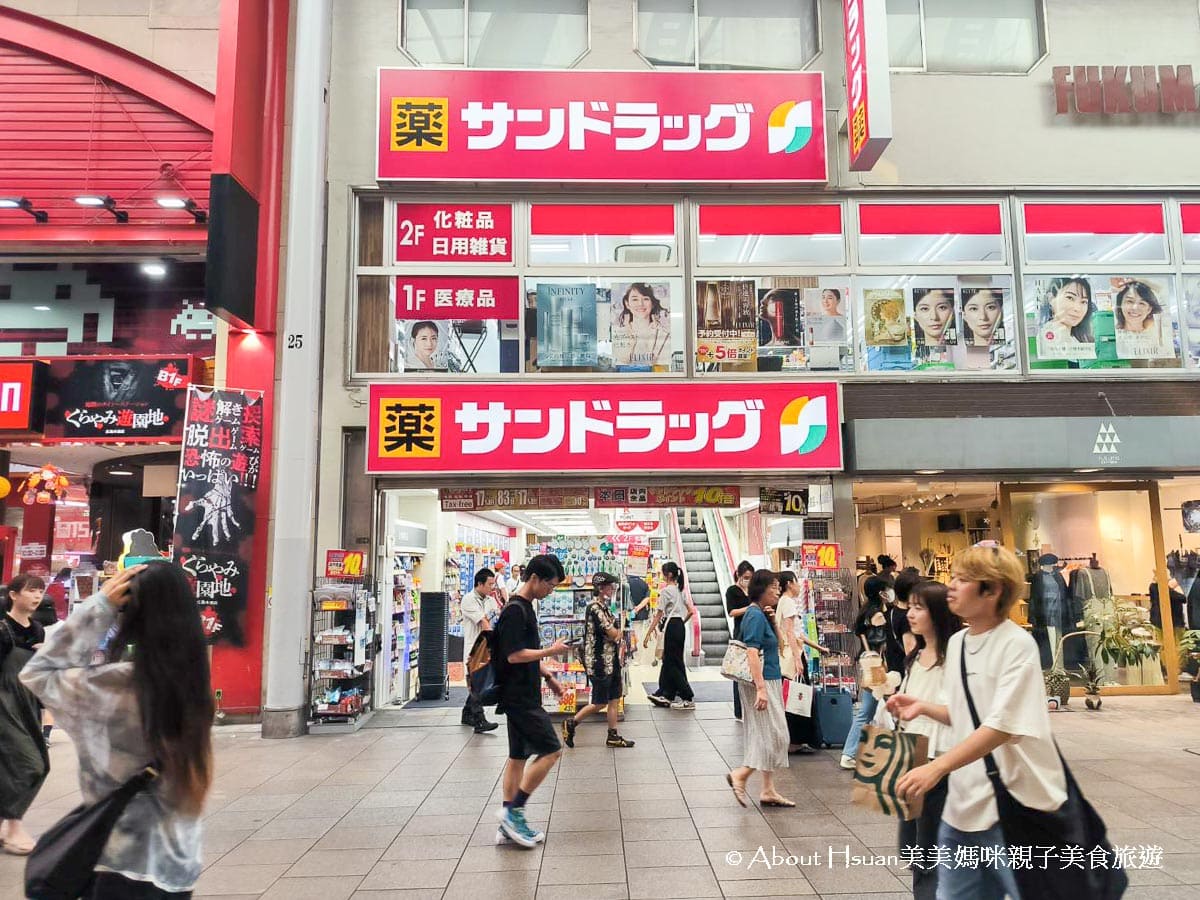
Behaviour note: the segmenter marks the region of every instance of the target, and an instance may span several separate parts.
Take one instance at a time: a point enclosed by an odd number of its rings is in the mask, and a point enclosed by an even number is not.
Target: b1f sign
[[[377,180],[384,181],[724,182],[823,183],[827,181],[822,73],[527,71],[380,69],[378,91]]]
[[[0,432],[40,433],[44,427],[46,363],[34,361],[0,363]]]
[[[849,170],[854,171],[870,171],[892,139],[892,116],[890,88],[889,54],[885,0],[843,0],[846,83],[848,103]]]

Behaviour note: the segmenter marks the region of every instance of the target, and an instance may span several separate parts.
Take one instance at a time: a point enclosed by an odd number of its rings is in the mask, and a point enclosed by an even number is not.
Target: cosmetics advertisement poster
[[[401,372],[433,372],[495,374],[501,372],[501,322],[494,320],[441,320],[417,319],[397,321],[395,338]]]
[[[537,288],[537,322],[538,366],[543,367],[593,367],[597,365],[597,287],[591,284],[539,284]]]
[[[671,299],[669,282],[613,282],[611,289],[611,328],[613,363],[617,371],[667,371],[671,362]]]
[[[866,341],[867,346],[886,347],[908,346],[909,341],[909,333],[904,292],[898,289],[869,289],[864,291],[864,302]]]
[[[783,370],[803,370],[807,368],[807,360],[804,350],[805,339],[804,309],[799,288],[772,288],[758,289],[759,316],[757,324],[758,358],[781,358]]]
[[[757,330],[757,286],[755,280],[696,281],[697,331],[696,363],[701,365],[726,363],[743,364],[754,367],[758,347]]]

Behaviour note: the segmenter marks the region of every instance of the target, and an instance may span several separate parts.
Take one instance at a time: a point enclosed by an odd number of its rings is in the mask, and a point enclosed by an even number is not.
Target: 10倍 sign
[[[735,383],[709,385],[701,392],[686,384],[627,383],[613,384],[455,384],[371,384],[366,472],[374,474],[600,473],[663,471],[704,472],[762,472],[841,471],[843,464],[838,385],[826,381],[797,384]]]

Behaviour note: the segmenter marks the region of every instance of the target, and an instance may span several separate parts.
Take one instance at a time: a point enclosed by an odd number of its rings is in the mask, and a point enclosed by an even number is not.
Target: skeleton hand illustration
[[[232,477],[226,471],[218,471],[213,475],[212,486],[208,492],[187,505],[185,512],[189,511],[198,506],[204,510],[204,515],[192,536],[192,540],[197,540],[206,526],[210,527],[212,544],[216,546],[220,544],[219,533],[223,534],[225,542],[231,540],[230,522],[236,529],[241,527],[233,513],[231,496],[233,481]]]

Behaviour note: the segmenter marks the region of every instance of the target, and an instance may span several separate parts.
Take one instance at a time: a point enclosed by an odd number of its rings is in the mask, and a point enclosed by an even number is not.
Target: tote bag
[[[111,793],[94,804],[77,807],[42,835],[26,862],[25,877],[25,893],[29,900],[76,900],[84,893],[93,877],[95,868],[117,822],[132,799],[157,779],[158,773],[151,765],[145,768]]]
[[[788,695],[785,704],[785,712],[791,714],[802,717],[810,717],[812,713],[812,708],[814,693],[814,687],[800,680],[790,680],[787,684]]]
[[[742,641],[730,640],[721,665],[721,673],[723,677],[731,680],[749,683],[754,682],[750,670],[746,645]]]
[[[1087,898],[1091,900],[1115,900],[1123,895],[1128,885],[1128,877],[1123,869],[1115,868],[1115,853],[1107,838],[1105,823],[1083,795],[1062,755],[1058,752],[1065,776],[1068,797],[1058,810],[1047,812],[1026,807],[1012,795],[1001,779],[998,766],[991,753],[984,758],[986,771],[995,791],[999,820],[1006,844],[1010,847],[1054,847],[1061,858],[1066,847],[1081,848],[1090,857],[1086,868],[1016,868],[1013,873],[1023,900],[1060,900],[1064,898]],[[980,719],[969,688],[965,652],[961,657],[961,678],[974,728],[980,728]],[[1095,860],[1094,854],[1103,854],[1103,864]]]

